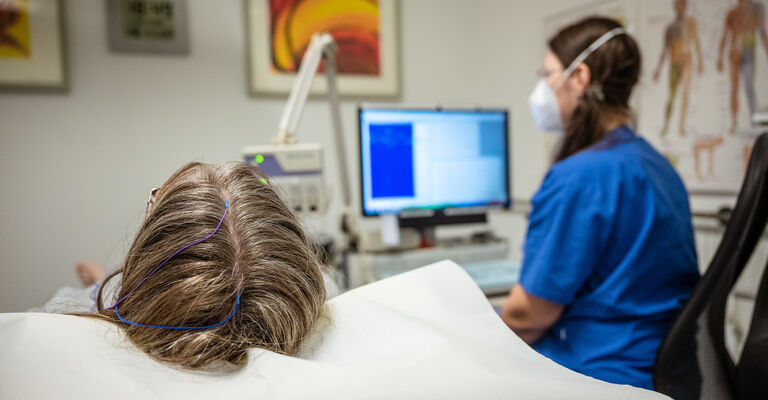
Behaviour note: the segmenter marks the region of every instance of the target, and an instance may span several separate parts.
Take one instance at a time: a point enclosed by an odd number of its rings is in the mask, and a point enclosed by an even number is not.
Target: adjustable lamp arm
[[[295,133],[314,78],[321,59],[325,59],[325,72],[328,84],[328,92],[334,135],[334,145],[336,149],[343,203],[342,228],[344,232],[354,236],[354,214],[351,208],[351,198],[344,138],[340,115],[340,108],[337,88],[335,54],[338,48],[331,35],[327,33],[315,33],[304,56],[287,103],[280,121],[278,135],[274,140],[275,145],[296,143]]]
[[[336,50],[336,45],[331,35],[324,33],[315,33],[312,38],[309,46],[304,54],[301,64],[279,124],[279,129],[278,136],[273,140],[274,144],[279,144],[296,143],[295,133],[308,96],[312,83],[317,71],[320,61],[326,52],[333,54]]]

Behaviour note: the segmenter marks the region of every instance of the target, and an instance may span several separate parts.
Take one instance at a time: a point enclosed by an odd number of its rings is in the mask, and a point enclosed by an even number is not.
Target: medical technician
[[[561,143],[553,164],[533,198],[519,284],[513,288],[502,310],[502,318],[509,327],[542,354],[575,371],[610,382],[652,389],[652,369],[658,347],[699,279],[688,198],[683,183],[667,160],[633,130],[628,101],[640,73],[641,57],[636,41],[615,20],[591,17],[563,29],[550,40],[540,80],[529,99],[534,120],[541,130],[562,134]]]

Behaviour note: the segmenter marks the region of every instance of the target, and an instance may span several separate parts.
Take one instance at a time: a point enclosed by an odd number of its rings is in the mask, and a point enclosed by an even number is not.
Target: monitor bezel
[[[449,207],[433,209],[434,214],[429,217],[402,217],[402,209],[396,213],[401,219],[426,219],[438,223],[442,220],[444,224],[451,224],[455,216],[446,215],[444,211],[448,209],[456,209],[475,208],[482,212],[460,215],[458,219],[464,221],[468,215],[485,215],[488,211],[498,209],[509,210],[512,206],[511,180],[512,176],[510,169],[510,153],[511,145],[509,132],[510,128],[509,110],[505,108],[450,108],[436,107],[432,108],[424,107],[404,107],[368,106],[358,105],[357,119],[358,133],[358,167],[359,177],[360,209],[363,217],[379,217],[382,213],[368,212],[365,207],[365,196],[363,182],[364,177],[362,165],[363,150],[362,129],[362,111],[395,111],[418,112],[446,112],[453,113],[457,112],[470,113],[500,113],[504,115],[505,122],[504,129],[505,145],[506,149],[505,166],[506,177],[505,181],[507,200],[503,205],[496,205],[457,207]]]

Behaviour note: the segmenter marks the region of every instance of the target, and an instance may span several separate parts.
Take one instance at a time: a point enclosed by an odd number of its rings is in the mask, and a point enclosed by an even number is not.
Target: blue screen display
[[[407,209],[437,209],[471,207],[509,206],[507,115],[506,111],[462,111],[361,109],[360,114],[360,140],[363,204],[364,214],[399,213]]]
[[[376,124],[369,126],[370,136],[370,157],[371,179],[377,184],[372,187],[372,197],[376,198],[397,197],[414,197],[413,170],[413,127],[409,124]]]

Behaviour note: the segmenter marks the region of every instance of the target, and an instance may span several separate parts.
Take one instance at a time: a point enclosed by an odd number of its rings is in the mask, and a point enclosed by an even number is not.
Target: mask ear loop
[[[579,65],[598,48],[614,37],[621,34],[628,34],[626,30],[622,27],[617,27],[605,33],[593,42],[576,57],[569,65],[563,73],[554,88],[555,92],[563,85],[565,81],[573,72],[578,65]]]
[[[171,329],[206,329],[218,326],[224,324],[235,315],[239,307],[240,301],[240,290],[237,294],[236,305],[234,311],[224,320],[216,324],[198,327],[185,327],[144,324],[127,320],[119,314],[118,307],[124,300],[135,292],[143,283],[163,266],[172,258],[179,253],[187,248],[200,243],[210,238],[217,232],[228,212],[228,200],[225,200],[225,211],[213,232],[204,238],[189,244],[176,251],[164,260],[161,264],[156,267],[135,286],[131,291],[120,299],[111,307],[106,309],[114,309],[117,316],[122,322],[133,325],[145,327],[153,327]]]

